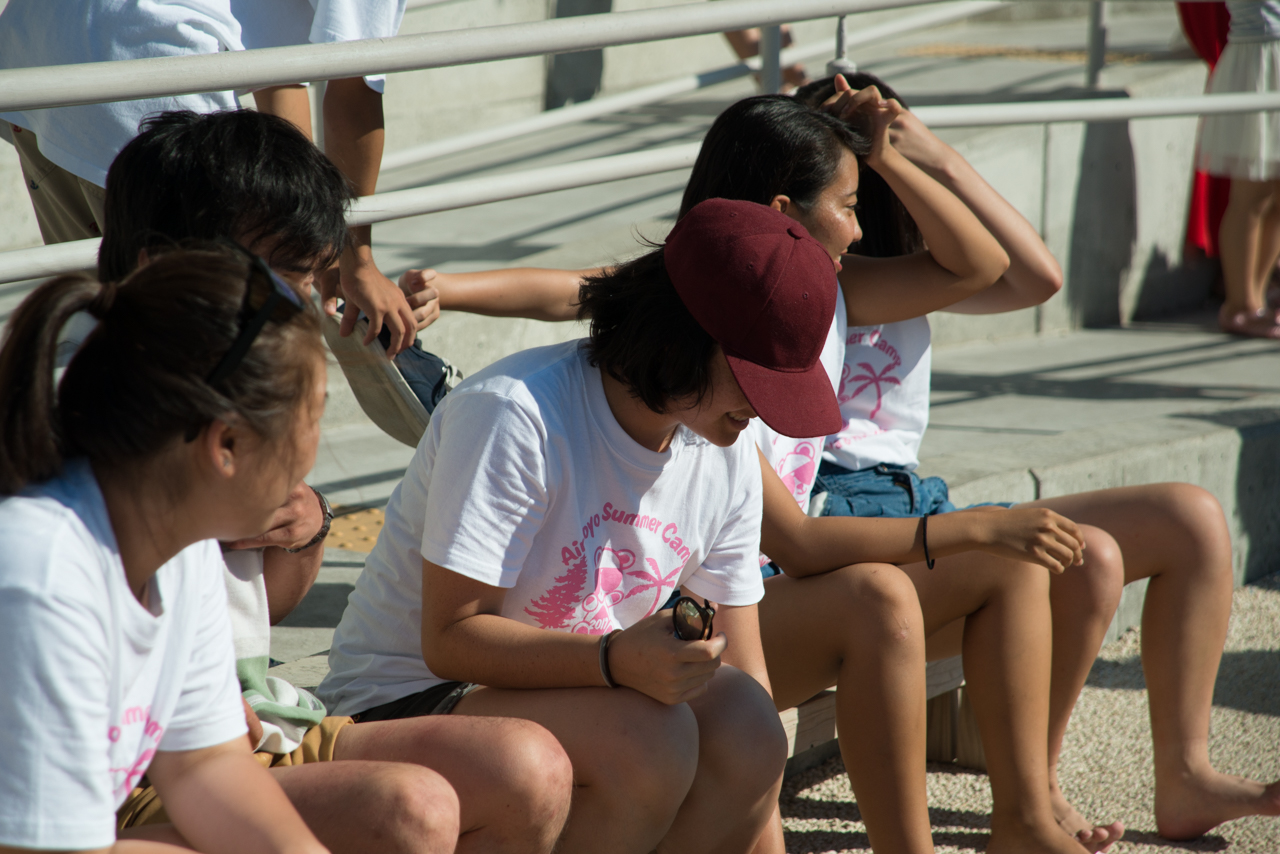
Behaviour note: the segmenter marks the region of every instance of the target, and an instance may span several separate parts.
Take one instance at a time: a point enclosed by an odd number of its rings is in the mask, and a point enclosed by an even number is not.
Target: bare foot
[[[1123,823],[1116,821],[1109,825],[1096,826],[1086,820],[1067,800],[1057,785],[1050,783],[1050,799],[1055,817],[1062,830],[1079,841],[1090,852],[1105,852],[1123,836],[1125,829]]]
[[[1013,821],[1007,822],[999,821],[993,816],[991,837],[986,849],[987,854],[1055,854],[1086,854],[1089,850],[1074,838],[1061,832],[1060,829],[1050,824],[1043,826],[1032,826]]]
[[[1274,313],[1265,309],[1256,311],[1234,310],[1224,304],[1219,315],[1219,324],[1222,331],[1233,335],[1276,340],[1280,338],[1280,326]]]
[[[1155,806],[1157,829],[1161,836],[1174,840],[1192,839],[1227,821],[1251,815],[1280,815],[1280,780],[1267,786],[1259,782],[1236,776],[1212,772],[1194,777],[1189,775],[1175,782],[1163,784],[1158,777],[1156,783]]]

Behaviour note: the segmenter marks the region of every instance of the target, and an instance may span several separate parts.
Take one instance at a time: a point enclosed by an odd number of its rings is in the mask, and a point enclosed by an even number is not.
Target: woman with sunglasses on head
[[[760,647],[756,605],[763,591],[758,566],[761,484],[756,450],[739,436],[757,414],[784,435],[818,434],[837,422],[834,393],[817,356],[833,318],[837,291],[831,257],[797,222],[763,205],[711,199],[691,210],[662,247],[588,280],[581,291],[582,313],[591,320],[590,338],[514,354],[471,376],[445,397],[387,509],[387,520],[337,630],[321,698],[360,721],[442,714],[515,716],[535,720],[557,736],[571,759],[577,790],[559,850],[567,852],[751,851],[774,814],[787,750]],[[673,612],[662,607],[677,586],[696,598]]]
[[[0,359],[0,481],[0,630],[0,754],[0,851],[73,850],[321,853],[326,850],[306,827],[280,788],[250,755],[227,618],[218,539],[232,540],[260,531],[314,460],[325,382],[317,316],[292,290],[235,252],[175,250],[117,286],[102,286],[84,275],[63,276],[38,287],[14,313]],[[116,811],[145,773],[164,796],[173,824],[116,836]],[[54,373],[58,336],[69,317],[85,311],[98,322],[56,384]]]
[[[1220,505],[1208,491],[1182,482],[1106,489],[1018,504],[1018,511],[1037,509],[1064,514],[1078,525],[1088,546],[1082,566],[1054,576],[1050,586],[1053,626],[1048,755],[1054,809],[1060,823],[1091,847],[1108,845],[1124,832],[1119,824],[1095,828],[1071,806],[1056,782],[1058,759],[1068,722],[1126,583],[1149,578],[1142,624],[1143,666],[1148,688],[1155,762],[1155,819],[1160,835],[1172,838],[1196,838],[1222,822],[1249,815],[1280,815],[1280,787],[1217,772],[1207,751],[1212,696],[1230,615],[1233,585],[1231,540]],[[982,314],[1016,310],[1044,302],[1061,286],[1061,272],[1033,228],[955,152],[906,111],[891,128],[892,145],[961,198],[1008,250],[1012,263],[1007,273],[992,288],[960,300],[905,284],[897,289],[861,295],[848,285],[850,335],[845,358],[846,376],[885,364],[885,349],[910,354],[883,393],[848,382],[841,391],[845,427],[829,440],[816,491],[829,492],[823,512],[829,516],[868,513],[920,518],[928,527],[931,545],[941,525],[957,524],[941,479],[915,477],[916,452],[928,420],[928,311]],[[871,257],[849,259],[858,264],[883,264],[920,250],[924,224],[897,189],[880,183],[873,188],[885,227],[880,242],[864,241],[852,250]],[[806,86],[796,98],[838,112],[854,105],[857,85],[883,85],[869,74],[850,82],[838,76]],[[903,502],[899,479],[925,494],[920,502]]]

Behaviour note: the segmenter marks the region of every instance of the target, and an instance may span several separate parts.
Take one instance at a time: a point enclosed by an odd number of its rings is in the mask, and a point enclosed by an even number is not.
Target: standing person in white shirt
[[[670,235],[664,247],[588,281],[583,290],[583,312],[593,323],[589,339],[518,353],[467,379],[443,401],[387,511],[387,521],[337,630],[321,698],[358,721],[447,713],[509,715],[536,720],[558,737],[572,761],[577,791],[560,850],[629,852],[664,850],[751,851],[774,813],[786,750],[760,648],[756,606],[763,590],[757,563],[761,484],[755,448],[738,437],[757,414],[785,434],[811,435],[836,422],[834,394],[817,357],[835,308],[834,264],[798,223],[761,205],[712,199],[695,208]],[[692,641],[673,637],[673,614],[694,615],[692,599],[660,610],[678,585],[709,606]],[[766,305],[783,323],[762,322]]]
[[[319,0],[316,8],[289,0],[261,0],[237,5],[241,11],[258,10],[254,29],[243,29],[228,0],[11,0],[0,14],[0,68],[61,65],[153,57],[203,54],[277,44],[393,36],[403,14],[404,0],[361,3]],[[100,237],[103,227],[102,204],[107,168],[147,116],[178,109],[203,113],[240,108],[233,91],[217,92],[4,113],[0,117],[9,123],[45,243]],[[326,119],[326,149],[360,195],[375,191],[383,140],[381,94],[379,78],[332,81],[332,105]],[[376,270],[369,245],[369,226],[354,229],[341,260],[341,287],[349,305],[340,330],[349,337],[361,310],[372,321],[362,343],[369,345],[385,324],[391,332],[386,350],[391,356],[410,346],[420,324],[403,293]],[[259,20],[284,31],[301,42],[283,42],[274,29],[265,37],[257,32]],[[262,93],[267,110],[280,109],[278,88]],[[336,311],[336,299],[326,305]]]
[[[234,664],[218,543],[260,531],[314,461],[325,385],[318,319],[297,293],[244,252],[178,251],[156,260],[119,288],[76,274],[37,287],[13,315],[0,359],[0,545],[6,559],[0,563],[0,677],[6,689],[0,693],[0,846],[5,850],[160,852],[193,849],[211,854],[325,854],[280,788],[251,756]],[[118,839],[115,813],[145,773],[164,795],[174,824]],[[54,366],[59,330],[82,310],[99,322],[55,385]],[[447,784],[424,769],[441,795],[442,822],[420,828],[435,835],[439,851],[452,850],[457,811]]]

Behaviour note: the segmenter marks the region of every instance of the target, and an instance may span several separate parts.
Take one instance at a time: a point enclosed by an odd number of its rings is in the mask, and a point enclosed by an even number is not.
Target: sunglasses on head
[[[715,611],[706,599],[701,606],[693,599],[682,596],[674,603],[672,616],[675,636],[683,640],[705,640],[711,638]]]
[[[214,387],[229,377],[242,362],[254,342],[268,321],[284,323],[303,310],[302,297],[258,256],[236,243],[227,243],[249,261],[244,298],[239,314],[238,332],[230,348],[207,377],[206,382]]]

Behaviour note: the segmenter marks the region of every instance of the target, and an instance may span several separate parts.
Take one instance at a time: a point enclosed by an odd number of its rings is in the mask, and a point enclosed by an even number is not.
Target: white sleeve
[[[722,528],[703,562],[686,581],[682,582],[682,587],[697,596],[728,606],[743,606],[757,603],[764,595],[763,580],[760,571],[759,555],[763,505],[763,483],[755,444],[743,436],[734,446],[739,455],[735,463],[735,476],[728,479],[729,495],[717,497],[730,503],[730,509]]]
[[[510,398],[480,391],[448,396],[430,424],[430,470],[422,553],[426,560],[483,583],[508,588],[515,585],[525,559],[544,520],[547,507],[545,429]]]
[[[227,606],[222,555],[216,541],[206,541],[190,548],[203,550],[198,565],[190,569],[199,579],[194,595],[186,598],[187,609],[184,618],[198,621],[181,695],[168,726],[158,746],[163,751],[194,750],[223,743],[245,734],[247,730],[239,682],[236,675],[234,648]]]
[[[22,584],[0,587],[0,741],[0,844],[19,848],[92,849],[110,846],[115,838],[115,800],[111,782],[108,739],[112,641],[102,609],[107,600],[99,568],[83,564],[86,555],[72,554],[78,549],[54,545],[36,555],[19,545],[16,550],[6,549],[6,559],[20,566],[32,560],[56,562],[62,590],[75,591],[72,597]]]
[[[406,0],[312,0],[315,9],[309,41],[314,44],[391,37],[397,35],[406,7]],[[367,85],[376,92],[383,93],[385,89],[385,75],[369,75],[364,78]]]

